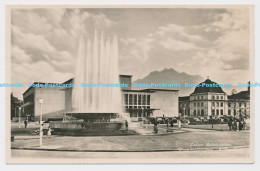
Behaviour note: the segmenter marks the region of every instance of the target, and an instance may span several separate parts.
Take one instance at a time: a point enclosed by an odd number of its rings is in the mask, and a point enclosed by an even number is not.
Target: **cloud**
[[[16,45],[12,46],[11,50],[12,54],[11,54],[13,62],[12,60],[12,62],[16,63],[20,63],[29,62],[31,61],[31,56],[26,53],[26,52]]]
[[[190,43],[177,40],[171,38],[167,38],[167,39],[159,43],[162,44],[164,48],[166,48],[170,50],[178,51],[183,50],[197,49],[201,49],[197,47],[194,44]]]
[[[157,13],[153,13],[152,9],[147,10],[137,9],[142,11],[143,16],[137,16],[141,13],[132,13],[126,9],[122,10],[100,9],[12,9],[12,67],[15,67],[12,76],[13,81],[36,80],[40,77],[46,78],[46,81],[59,77],[63,78],[65,74],[74,72],[77,53],[78,41],[83,31],[92,39],[94,30],[103,31],[108,35],[117,34],[119,37],[120,72],[126,74],[132,74],[137,78],[143,77],[150,72],[156,70],[161,70],[166,67],[171,68],[194,75],[199,74],[206,76],[210,73],[210,77],[215,77],[219,79],[231,78],[232,74],[246,75],[248,69],[249,57],[249,20],[248,9],[241,8],[233,9],[174,9],[165,11],[157,9]],[[155,15],[162,16],[158,13],[164,13],[162,20],[154,20]],[[39,70],[40,74],[37,73],[37,68],[46,68],[46,71]],[[45,77],[45,75],[53,75],[53,77]],[[240,79],[237,75],[233,79]],[[139,25],[134,23],[141,23],[144,25]],[[218,74],[223,74],[222,78]]]

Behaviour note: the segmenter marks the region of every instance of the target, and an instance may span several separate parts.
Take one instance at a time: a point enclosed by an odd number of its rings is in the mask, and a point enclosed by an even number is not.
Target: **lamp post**
[[[40,107],[40,111],[41,109],[40,116],[40,133],[39,131],[40,139],[40,147],[42,147],[42,139],[43,133],[42,120],[42,109],[43,99],[41,98],[39,99]]]
[[[184,114],[184,121],[185,119],[185,108],[183,108]]]
[[[19,127],[20,129],[21,118],[20,120],[21,116],[20,117],[21,113],[21,107],[19,107],[19,112],[18,110],[19,114]]]

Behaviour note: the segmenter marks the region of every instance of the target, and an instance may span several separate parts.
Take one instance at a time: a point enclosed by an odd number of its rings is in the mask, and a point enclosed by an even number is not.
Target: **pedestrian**
[[[234,120],[232,124],[232,128],[234,132],[235,131],[237,130],[237,124],[235,120]]]
[[[24,122],[25,128],[27,128],[27,125],[28,121],[26,119]]]
[[[172,128],[173,126],[173,120],[172,118],[170,122],[171,126]]]
[[[158,132],[157,123],[158,125],[157,118],[155,118],[154,125],[154,133],[157,134]]]
[[[241,120],[239,120],[239,130],[240,132],[243,128],[243,124]]]
[[[232,129],[232,119],[230,118],[228,122],[229,131],[233,130]]]
[[[178,128],[181,129],[181,126],[182,124],[180,119],[178,122]]]
[[[128,130],[128,122],[129,121],[125,120],[125,128],[127,132]]]
[[[243,130],[246,130],[246,122],[244,118],[242,122],[243,124]]]
[[[50,137],[51,139],[51,131],[52,131],[50,126],[48,127],[47,138],[49,138]]]

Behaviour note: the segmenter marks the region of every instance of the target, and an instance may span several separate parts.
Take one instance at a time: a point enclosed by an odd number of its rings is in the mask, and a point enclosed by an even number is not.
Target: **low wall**
[[[116,132],[120,132],[120,129],[124,127],[124,123],[110,122],[92,123],[76,121],[50,121],[50,123],[49,124],[54,131],[55,133],[53,134],[70,135],[114,135],[118,133]]]

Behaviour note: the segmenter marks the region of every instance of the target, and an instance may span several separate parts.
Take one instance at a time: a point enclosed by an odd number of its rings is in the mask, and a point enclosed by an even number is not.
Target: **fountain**
[[[118,51],[118,44],[116,35],[111,41],[110,39],[104,40],[103,32],[98,39],[97,31],[95,31],[93,43],[85,34],[82,35],[79,41],[76,69],[74,81],[75,86],[72,91],[72,107],[71,111],[64,114],[64,120],[61,122],[51,122],[50,124],[53,129],[61,129],[64,135],[69,133],[73,135],[79,134],[80,135],[105,135],[118,134],[125,125],[125,120],[130,121],[130,117],[123,113],[121,99],[121,91],[120,87],[106,87],[105,84],[119,84]],[[81,83],[96,85],[100,84],[100,86],[85,87],[81,87]]]
[[[72,100],[72,104],[73,110],[82,113],[122,113],[121,94],[120,87],[81,87],[81,83],[96,84],[100,83],[105,84],[111,83],[112,84],[119,84],[118,53],[118,48],[117,37],[113,37],[112,41],[108,38],[105,42],[102,33],[99,41],[98,39],[97,32],[95,31],[93,43],[84,35],[80,38],[76,68],[75,81],[75,86],[77,86],[73,89]]]
[[[131,123],[130,116],[123,111],[121,97],[122,96],[120,87],[108,87],[104,84],[119,84],[118,48],[118,44],[116,35],[110,42],[110,39],[105,40],[102,32],[99,38],[95,30],[93,43],[85,34],[82,35],[79,41],[76,69],[74,81],[75,86],[72,90],[72,110],[64,114],[63,121],[54,121],[49,123],[51,127],[59,131],[64,135],[108,135],[129,134],[151,134],[152,131],[145,129],[140,122],[138,123]],[[82,87],[81,83],[93,85],[89,87]],[[126,120],[128,122],[129,128],[126,132],[125,125]],[[100,85],[98,86],[93,86],[94,85]]]

